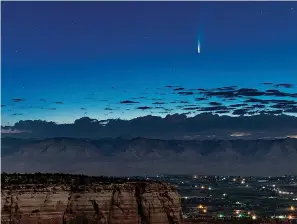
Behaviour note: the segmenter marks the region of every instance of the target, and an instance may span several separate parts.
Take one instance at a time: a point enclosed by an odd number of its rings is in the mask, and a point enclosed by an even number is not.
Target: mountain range
[[[96,140],[71,138],[53,138],[41,140],[10,138],[6,137],[1,139],[1,152],[2,172],[18,172],[22,173],[29,172],[57,172],[80,173],[91,175],[111,175],[116,176],[139,175],[154,175],[162,173],[173,174],[204,174],[227,175],[274,175],[297,174],[297,139],[292,138],[247,140],[246,139],[226,140],[213,139],[211,140],[167,140],[123,137],[119,138],[108,138]]]

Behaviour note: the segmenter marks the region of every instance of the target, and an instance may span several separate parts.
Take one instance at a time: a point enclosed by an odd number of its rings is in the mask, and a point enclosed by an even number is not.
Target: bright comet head
[[[200,40],[198,40],[197,45],[197,51],[199,55],[200,53]]]

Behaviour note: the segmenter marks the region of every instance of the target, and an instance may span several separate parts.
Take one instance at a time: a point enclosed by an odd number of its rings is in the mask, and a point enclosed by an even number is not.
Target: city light
[[[289,214],[288,219],[293,219],[293,217],[294,216],[290,215]]]
[[[198,208],[201,209],[203,208],[203,205],[199,204],[201,205],[198,205]]]
[[[255,177],[251,178],[237,177],[225,177],[227,181],[222,181],[223,177],[218,175],[215,180],[217,183],[214,183],[212,177],[208,177],[192,175],[188,177],[182,177],[179,179],[172,179],[173,183],[178,185],[180,191],[189,192],[189,195],[185,196],[186,195],[181,196],[181,202],[184,207],[188,209],[185,215],[198,221],[199,219],[208,220],[231,220],[233,219],[242,221],[246,219],[253,223],[263,218],[283,220],[288,220],[289,222],[296,219],[297,205],[293,204],[297,201],[297,194],[293,192],[293,195],[291,195],[292,190],[286,187],[292,184],[291,180],[283,181],[280,188],[276,182],[259,182],[256,180],[263,180]],[[276,214],[272,211],[274,204],[269,207],[269,211],[266,211],[262,218],[263,207],[261,206],[262,200],[268,200],[268,198],[271,202],[273,197],[276,203],[280,199],[280,207],[285,213]],[[253,207],[255,203],[251,200],[247,200],[245,197],[245,193],[252,194],[254,190],[258,190],[257,194],[261,197],[260,201],[256,203],[260,205],[259,207]],[[276,194],[272,196],[266,194],[270,192]],[[231,190],[236,189],[234,196]],[[211,204],[210,208],[208,205],[209,201]],[[225,209],[226,205],[230,209]],[[240,191],[243,195],[236,192]],[[253,190],[247,192],[247,189]],[[287,199],[286,203],[283,199]],[[291,200],[291,204],[287,202]],[[188,202],[191,198],[191,203]],[[191,189],[194,192],[190,192]]]

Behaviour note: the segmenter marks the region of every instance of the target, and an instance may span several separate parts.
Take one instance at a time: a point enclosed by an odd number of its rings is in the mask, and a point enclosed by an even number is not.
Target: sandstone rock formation
[[[167,184],[150,182],[128,182],[121,184],[91,184],[74,187],[69,184],[47,185],[33,184],[11,185],[2,185],[1,204],[1,223],[39,224],[40,223],[75,223],[130,224],[177,224],[182,222],[181,210],[179,196],[173,187]]]

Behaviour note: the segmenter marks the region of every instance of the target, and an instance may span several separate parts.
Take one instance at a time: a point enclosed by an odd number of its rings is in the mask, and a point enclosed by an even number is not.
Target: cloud
[[[250,133],[238,132],[233,132],[235,133],[231,133],[230,136],[235,137],[240,137],[252,135]]]
[[[185,107],[181,109],[185,110],[199,110],[201,108],[197,107]]]
[[[138,104],[139,102],[128,100],[123,100],[125,101],[121,101],[120,104]]]
[[[220,110],[227,110],[231,109],[225,106],[213,106],[211,107],[205,107],[198,109],[201,111],[206,111],[210,112],[213,111],[214,112]]]
[[[209,112],[217,114],[222,114],[227,113],[237,115],[250,115],[262,113],[279,114],[281,109],[284,113],[296,113],[297,97],[297,93],[284,92],[276,88],[285,88],[295,86],[292,84],[283,84],[263,83],[270,88],[261,88],[261,90],[256,88],[241,88],[238,86],[226,86],[215,88],[206,89],[200,88],[187,88],[180,86],[172,85],[168,85],[164,87],[158,88],[158,92],[153,92],[151,97],[144,97],[140,92],[141,96],[121,100],[120,102],[115,102],[111,99],[96,99],[96,94],[92,93],[85,95],[96,102],[109,102],[104,105],[103,110],[114,110],[112,104],[132,105],[141,103],[147,106],[136,108],[136,109],[148,111],[152,114],[156,115],[162,113],[154,105],[168,104],[167,112],[176,109],[180,109],[192,112],[192,116],[201,112]],[[35,108],[51,110],[57,110],[60,108],[46,108],[39,105],[36,107],[19,107],[17,104],[18,109],[23,109],[25,113],[28,108]],[[171,94],[174,94],[175,100],[162,96],[168,93],[168,88],[172,90]],[[121,114],[128,109],[121,106],[118,110]],[[14,102],[21,102],[23,98],[15,98]],[[3,107],[4,112],[9,111],[8,108],[9,104],[6,103],[7,107]],[[67,102],[58,101],[54,104],[63,104]],[[78,109],[85,110],[80,108],[78,105]],[[271,111],[275,109],[275,113]],[[40,99],[42,101],[46,100]]]
[[[265,95],[265,92],[260,91],[256,89],[255,89],[244,88],[240,89],[237,91],[235,93],[236,96],[261,96]]]
[[[199,101],[203,101],[208,99],[209,98],[199,97],[194,100]]]
[[[117,137],[122,135],[139,136],[150,138],[171,139],[179,139],[186,135],[200,135],[201,139],[211,134],[219,138],[224,138],[229,137],[229,132],[243,132],[251,133],[250,138],[257,138],[261,136],[271,137],[297,134],[297,117],[285,115],[272,115],[277,112],[266,111],[252,116],[245,116],[233,117],[225,115],[221,116],[210,113],[202,113],[192,117],[188,117],[184,114],[178,114],[168,115],[164,118],[150,115],[128,120],[116,119],[102,120],[92,119],[88,117],[83,117],[70,124],[58,124],[49,121],[33,120],[22,120],[11,126],[2,127],[3,130],[28,130],[32,133],[26,133],[26,137],[35,138],[64,137],[94,138],[113,137]],[[221,113],[228,112],[228,108],[222,107],[215,108]],[[167,113],[171,110],[166,107],[162,113]],[[148,107],[138,107],[142,110],[148,110]],[[196,110],[198,108],[192,108],[188,111]],[[236,114],[241,115],[240,110]]]
[[[235,97],[235,91],[231,90],[233,91],[208,91],[200,92],[203,94],[208,97],[212,97],[216,96],[214,97],[230,98]]]
[[[154,102],[151,104],[158,105],[162,105],[166,103],[162,102]]]
[[[282,87],[287,88],[291,88],[295,85],[291,84],[276,84],[275,87]]]
[[[282,97],[296,97],[297,95],[297,94],[293,94],[282,92],[278,90],[274,90],[268,89],[270,90],[266,90],[265,95],[265,96],[269,96]]]
[[[115,101],[112,99],[96,99],[96,95],[92,93],[85,96],[103,105],[103,115],[111,114],[113,110],[118,111],[112,115],[117,117],[128,110],[132,111],[136,110],[138,114],[148,113],[152,115],[168,114],[175,110],[180,113],[190,115],[195,117],[188,117],[179,127],[172,127],[177,133],[168,133],[168,136],[178,136],[185,135],[181,132],[187,132],[190,130],[197,132],[203,131],[204,126],[199,123],[195,123],[198,118],[205,116],[198,113],[208,112],[211,115],[218,115],[231,114],[235,116],[252,117],[263,115],[283,115],[288,114],[297,116],[297,93],[287,92],[282,91],[282,88],[291,88],[294,84],[282,84],[264,83],[265,87],[260,89],[254,88],[244,88],[237,86],[226,86],[206,89],[194,87],[186,88],[179,85],[169,85],[159,88],[156,94],[155,87],[149,98],[140,93],[132,98],[125,98]],[[127,132],[137,136],[146,135],[151,136],[155,133],[159,133],[159,123],[155,124],[156,116],[154,116],[153,123],[146,124],[142,127],[135,126],[135,119],[129,121],[116,119],[110,120],[104,126],[100,125],[94,126],[94,134],[89,134],[89,130],[85,130],[86,136],[114,136]],[[50,111],[49,113],[56,113],[55,110],[59,110],[60,107],[39,105],[31,106],[20,104],[18,106],[17,102],[23,102],[24,98],[13,98],[14,103],[8,102],[3,102],[2,109],[7,114],[18,118],[22,118],[21,114],[26,114],[30,108],[44,109]],[[77,124],[72,124],[75,129],[73,130],[67,126],[56,126],[58,135],[81,135]],[[86,114],[86,110],[90,111],[89,106],[79,104],[77,109]],[[167,125],[165,118],[161,118],[160,131],[168,132],[162,127]],[[220,121],[227,119],[219,115],[220,119],[213,117],[207,117],[212,123],[213,119]],[[225,124],[226,130],[236,119],[230,117],[230,124]],[[158,130],[156,131],[145,131],[147,125]],[[57,104],[66,104],[67,101],[63,102],[59,101],[49,101]],[[220,129],[210,123],[208,126],[215,130]],[[160,133],[154,135],[162,137],[167,134]],[[159,96],[171,92],[172,96]],[[198,127],[191,127],[194,122]],[[46,102],[44,99],[36,99],[40,101]],[[49,131],[49,136],[54,134]],[[167,107],[160,107],[165,104]],[[136,105],[132,109],[131,105]],[[110,121],[113,125],[111,129]],[[35,131],[33,135],[38,135]],[[246,128],[243,124],[242,129]],[[115,103],[118,107],[114,107]],[[261,123],[263,121],[256,121]],[[189,123],[190,119],[192,123]],[[73,102],[68,103],[73,104]]]
[[[179,92],[176,94],[183,95],[193,95],[194,93],[195,92],[187,91],[182,91],[184,92]]]
[[[291,108],[285,110],[286,113],[297,113],[297,107],[296,106],[292,106]]]
[[[19,102],[23,102],[25,100],[22,98],[13,98],[12,101],[16,103]]]
[[[244,103],[242,104],[233,104],[229,106],[231,107],[241,107],[248,106],[248,104]]]
[[[223,103],[215,102],[210,102],[209,104],[213,106],[221,106],[222,104]]]
[[[200,93],[208,97],[233,98],[248,97],[270,96],[277,97],[297,97],[297,93],[290,93],[282,92],[278,90],[270,89],[265,91],[261,91],[257,89],[251,88],[245,88],[237,89],[229,87],[224,87],[226,88],[218,88],[210,90],[205,90]]]
[[[24,114],[21,113],[13,113],[12,116],[20,116]]]
[[[264,110],[260,111],[260,113],[265,114],[275,115],[279,115],[283,113],[283,110]]]
[[[152,107],[144,106],[140,106],[142,107],[138,107],[135,109],[145,110],[152,109]]]
[[[164,87],[167,88],[177,88],[181,86],[169,85],[168,85]]]
[[[17,134],[22,133],[29,132],[31,131],[22,130],[7,128],[9,129],[1,129],[1,134]]]
[[[180,91],[186,89],[182,87],[177,88],[173,89],[175,91]]]

